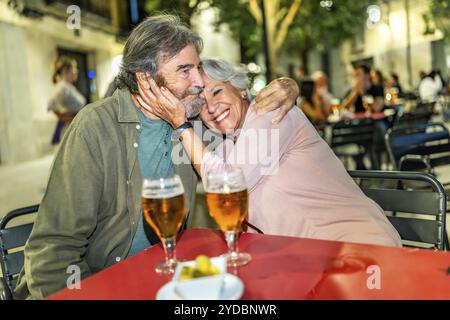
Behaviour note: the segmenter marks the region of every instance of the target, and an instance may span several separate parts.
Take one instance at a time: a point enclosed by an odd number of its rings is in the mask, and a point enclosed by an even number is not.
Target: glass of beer
[[[177,235],[184,221],[186,213],[186,208],[184,196],[184,189],[180,177],[177,175],[161,178],[151,178],[143,180],[141,203],[145,221],[151,226],[162,242],[165,254],[165,260],[160,263],[156,266],[155,271],[160,274],[173,274],[179,260],[176,259],[175,248]]]
[[[393,104],[396,104],[397,102],[399,92],[398,88],[394,87],[393,86],[390,90],[391,98]]]
[[[247,189],[243,173],[239,168],[232,168],[228,167],[217,170],[208,171],[205,183],[206,198],[208,210],[210,214],[224,234],[228,246],[227,265],[231,267],[238,267],[246,264],[251,260],[251,256],[247,253],[238,253],[237,242],[239,233],[242,223],[246,217],[248,212],[248,196]]]
[[[362,98],[363,106],[366,111],[366,114],[370,114],[371,112],[372,106],[374,102],[374,97],[370,95],[364,95]]]
[[[331,110],[333,114],[333,115],[338,116],[339,116],[340,102],[340,100],[338,99],[332,99],[331,101],[330,108],[331,106]]]

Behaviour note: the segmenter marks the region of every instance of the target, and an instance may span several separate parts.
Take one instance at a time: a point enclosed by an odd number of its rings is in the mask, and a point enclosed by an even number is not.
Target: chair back
[[[430,166],[446,164],[450,163],[450,157],[441,157],[446,153],[450,153],[450,135],[448,130],[443,123],[432,123],[428,124],[424,124],[418,124],[394,128],[389,129],[385,136],[385,142],[391,162],[395,169],[399,170],[403,170],[400,165],[405,156],[412,155],[418,156],[424,162],[428,161]],[[405,169],[413,170],[417,170],[425,167],[426,163],[419,167],[410,167]]]
[[[367,147],[372,145],[373,141],[374,133],[374,129],[373,120],[369,118],[363,118],[361,119],[354,119],[342,120],[336,123],[332,127],[330,145],[333,148],[345,145],[355,144],[359,146]]]
[[[445,191],[441,183],[430,174],[418,172],[382,171],[375,171],[366,170],[362,171],[349,171],[350,176],[355,179],[362,190],[366,195],[377,203],[385,212],[389,220],[399,233],[402,240],[406,246],[422,248],[432,248],[438,250],[444,250],[448,245],[445,222],[446,216],[446,196]],[[410,187],[404,187],[404,182],[420,182],[422,185],[420,189],[414,189]],[[424,184],[428,188],[423,188]],[[408,186],[414,184],[408,183]]]
[[[37,212],[39,208],[39,205],[34,205],[14,210],[6,214],[0,221],[0,264],[2,271],[3,277],[1,278],[4,289],[4,294],[6,299],[12,299],[12,293],[16,285],[17,278],[24,264],[24,255],[23,248],[29,237],[34,223],[29,223],[11,227],[7,227],[8,224],[19,217]]]

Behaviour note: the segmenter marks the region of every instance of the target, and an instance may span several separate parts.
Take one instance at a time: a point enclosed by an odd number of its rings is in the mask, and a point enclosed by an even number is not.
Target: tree
[[[361,0],[357,1],[351,0],[337,0],[332,2],[328,2],[330,6],[323,6],[323,1],[308,0],[304,0],[292,24],[287,38],[284,45],[285,50],[292,55],[298,54],[305,72],[308,73],[308,55],[311,50],[318,49],[328,49],[339,46],[344,40],[351,39],[355,34],[355,30],[364,28],[367,17],[367,6],[374,1],[368,0]]]
[[[272,58],[272,67],[276,68],[276,58],[284,50],[289,54],[298,56],[306,71],[308,71],[308,53],[312,50],[318,48],[331,48],[337,46],[347,39],[352,38],[357,28],[364,28],[367,6],[374,1],[368,0],[341,0],[329,1],[307,0],[297,1],[289,0],[266,0],[265,3],[276,8],[266,10],[266,16],[274,18],[271,23],[276,24],[280,37],[274,36],[274,33],[270,36],[272,43],[276,43],[275,49],[276,57]],[[256,11],[255,0],[209,0],[210,5],[219,9],[217,25],[228,24],[234,38],[244,45],[243,54],[250,58],[260,52],[262,47],[261,38],[261,29],[258,25],[257,12],[249,16],[249,11]],[[291,15],[294,11],[296,12],[291,22]],[[270,10],[277,13],[270,14]],[[297,7],[293,7],[294,3]]]
[[[447,40],[450,40],[450,0],[434,0],[430,2],[430,7],[429,12],[423,15],[423,18],[425,22],[426,28],[424,31],[424,34],[434,34],[437,28],[442,32]]]
[[[183,22],[190,26],[191,24],[190,20],[192,16],[199,8],[200,3],[205,2],[201,0],[147,0],[145,4],[145,11],[150,14],[156,12],[165,12],[177,15],[181,18]]]
[[[301,0],[295,0],[291,1],[291,4],[281,3],[283,1],[277,0],[268,0],[261,2],[264,4],[264,8],[266,19],[267,37],[269,56],[271,63],[271,74],[275,76],[278,55],[282,47],[287,35],[289,27],[292,23],[301,4]],[[261,3],[259,0],[249,0],[249,4],[248,7],[258,26],[262,26],[262,19],[263,21]]]

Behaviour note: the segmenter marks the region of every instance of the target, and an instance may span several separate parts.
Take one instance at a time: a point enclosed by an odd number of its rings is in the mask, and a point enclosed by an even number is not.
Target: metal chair
[[[431,123],[429,124],[418,124],[389,129],[385,136],[386,147],[393,166],[395,170],[406,170],[411,171],[424,170],[429,173],[434,174],[433,169],[438,166],[446,165],[450,164],[450,135],[444,124],[440,123]]]
[[[372,149],[374,138],[374,123],[372,119],[368,118],[363,118],[361,119],[354,119],[342,120],[332,125],[330,143],[329,141],[330,146],[338,157],[345,158],[349,158],[353,157],[357,163],[357,169],[361,169],[365,167],[362,160],[365,154],[369,154],[372,161],[373,159]],[[344,150],[342,147],[347,147],[350,146],[356,146],[357,148],[356,152]]]
[[[7,228],[7,224],[14,219],[19,217],[37,212],[39,208],[39,204],[17,209],[6,214],[0,221],[0,261],[3,277],[0,278],[3,286],[2,298],[8,300],[14,299],[12,293],[15,288],[18,274],[20,273],[24,263],[24,256],[23,247],[28,239],[34,223],[29,223],[17,226]]]
[[[433,248],[437,250],[444,250],[449,247],[446,231],[446,195],[443,187],[440,182],[431,175],[426,173],[414,172],[388,171],[365,171],[349,171],[350,176],[356,180],[364,193],[373,200],[385,211],[386,215],[389,220],[399,233],[406,246],[422,248]],[[427,185],[427,189],[414,189],[402,187],[405,181],[412,182],[420,182]],[[387,182],[391,183],[387,186]]]
[[[404,112],[404,108],[400,108],[395,119],[393,123],[393,128],[401,128],[405,126],[409,126],[413,124],[425,124],[430,122],[431,118],[435,113],[434,108],[435,110],[435,102],[428,102],[424,103],[420,101],[415,108],[409,112]]]

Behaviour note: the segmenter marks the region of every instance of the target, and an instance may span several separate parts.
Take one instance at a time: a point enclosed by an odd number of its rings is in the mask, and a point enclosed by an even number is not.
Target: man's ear
[[[150,89],[150,84],[148,80],[151,78],[150,74],[147,72],[137,71],[135,77],[136,75],[136,81],[142,86],[146,89]]]

